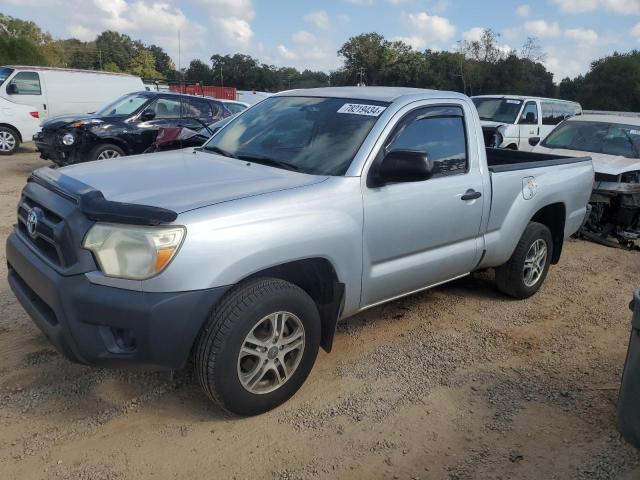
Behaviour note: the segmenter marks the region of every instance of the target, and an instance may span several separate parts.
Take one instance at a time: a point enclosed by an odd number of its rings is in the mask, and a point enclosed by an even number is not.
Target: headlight
[[[83,241],[83,247],[91,251],[94,255],[102,272],[108,276],[137,280],[147,279],[160,273],[170,262],[178,250],[185,236],[185,227],[148,227],[97,223],[90,230]]]
[[[68,146],[72,145],[75,141],[75,137],[71,133],[67,133],[63,135],[62,139],[62,143],[67,146]]]
[[[497,131],[493,134],[491,142],[493,144],[491,145],[493,148],[497,148],[501,145],[503,141],[503,136]]]

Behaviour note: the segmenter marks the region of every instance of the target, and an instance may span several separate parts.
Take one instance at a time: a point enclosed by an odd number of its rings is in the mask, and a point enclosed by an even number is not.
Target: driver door
[[[425,152],[434,164],[434,173],[428,180],[387,184],[374,187],[363,185],[364,218],[363,241],[363,286],[361,306],[366,307],[461,276],[471,271],[479,259],[478,239],[483,213],[484,178],[474,157],[478,154],[474,146],[469,144],[466,133],[467,126],[463,108],[459,105],[432,105],[418,108],[406,114],[399,122],[385,142],[369,171],[369,175],[375,175],[376,167],[387,152],[397,149]],[[474,197],[467,200],[463,196]]]
[[[539,123],[540,117],[537,103],[534,101],[529,101],[524,105],[519,122],[519,136],[518,149],[524,151],[530,151],[534,148],[529,143],[529,139],[535,137],[539,137],[540,133],[540,127]]]
[[[164,127],[177,127],[181,119],[181,102],[178,96],[167,97],[158,98],[142,110],[131,123],[136,126],[135,131],[131,132],[133,137],[131,143],[133,150],[133,154],[143,153],[155,140],[159,130]],[[145,119],[146,113],[151,113],[153,118]]]

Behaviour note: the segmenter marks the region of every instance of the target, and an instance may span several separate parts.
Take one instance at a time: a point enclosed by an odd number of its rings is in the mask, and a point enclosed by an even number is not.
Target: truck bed
[[[589,161],[591,160],[589,156],[581,157],[570,157],[504,149],[486,148],[487,163],[490,171],[495,173],[509,171],[537,168]]]

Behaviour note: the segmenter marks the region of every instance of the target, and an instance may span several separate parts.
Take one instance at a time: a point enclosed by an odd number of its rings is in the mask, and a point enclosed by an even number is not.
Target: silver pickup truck
[[[594,175],[590,159],[485,149],[478,113],[469,98],[455,93],[402,88],[346,88],[289,91],[270,97],[237,116],[202,147],[35,171],[21,194],[16,227],[7,240],[8,282],[26,311],[55,346],[71,360],[89,365],[120,366],[142,364],[171,369],[182,368],[192,357],[199,382],[209,397],[227,410],[242,415],[259,414],[284,402],[300,388],[313,367],[319,346],[330,352],[337,322],[363,310],[485,269],[495,267],[498,290],[522,300],[539,290],[551,264],[559,261],[564,239],[578,230],[584,219]]]

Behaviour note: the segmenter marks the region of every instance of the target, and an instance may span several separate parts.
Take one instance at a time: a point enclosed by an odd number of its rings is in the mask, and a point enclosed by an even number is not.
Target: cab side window
[[[245,110],[246,108],[244,105],[238,104],[227,103],[226,106],[232,114],[233,114],[239,113]]]
[[[557,125],[561,120],[555,117],[554,112],[557,107],[554,107],[554,104],[549,102],[541,102],[542,118],[542,125]]]
[[[209,119],[213,118],[210,104],[206,101],[192,98],[187,99],[183,100],[183,116],[188,117],[200,119]]]
[[[519,123],[527,125],[538,125],[538,110],[537,106],[535,102],[527,102],[523,110]]]
[[[180,118],[181,107],[180,102],[181,101],[170,98],[159,98],[153,105],[151,108],[155,113],[155,119]]]
[[[38,72],[18,72],[11,81],[7,88],[8,90],[13,90],[13,94],[24,95],[41,95],[41,86]]]
[[[409,114],[392,136],[385,149],[385,153],[394,150],[417,150],[425,153],[434,165],[434,172],[432,178],[448,176],[466,173],[468,162],[465,127],[462,109],[458,107],[437,107],[425,109]]]

